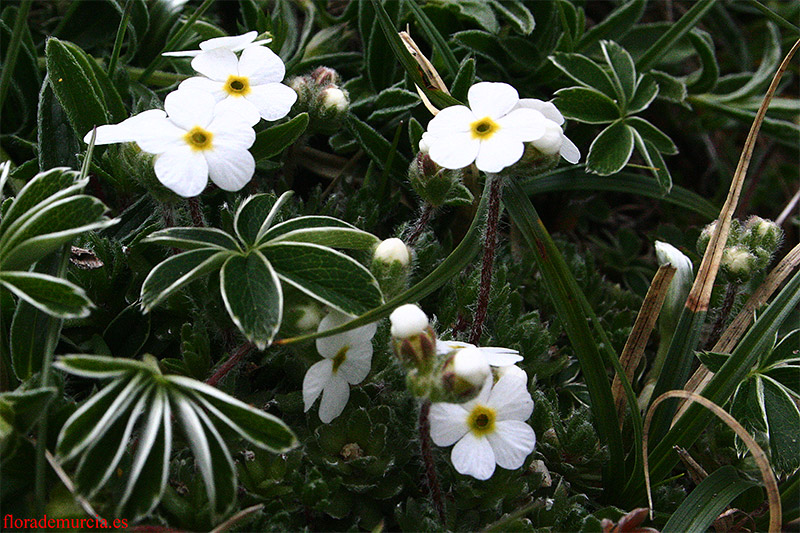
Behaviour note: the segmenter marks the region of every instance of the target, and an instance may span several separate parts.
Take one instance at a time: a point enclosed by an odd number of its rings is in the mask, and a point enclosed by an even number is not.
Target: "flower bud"
[[[745,222],[742,240],[753,252],[760,247],[770,256],[777,250],[783,238],[783,230],[776,224],[772,221],[756,216],[752,216]]]
[[[436,337],[429,324],[427,315],[417,306],[413,304],[406,304],[395,309],[390,316],[391,328],[391,334],[393,338],[393,346],[395,353],[403,365],[410,369],[416,369],[425,374],[429,372],[436,356]]]
[[[330,109],[338,113],[346,111],[349,105],[349,97],[344,91],[337,87],[331,87],[324,90],[321,94],[323,110]]]
[[[410,253],[408,248],[402,240],[398,238],[389,238],[380,243],[375,250],[373,260],[389,264],[397,262],[406,267],[410,261]]]
[[[725,248],[721,262],[721,266],[723,270],[728,276],[731,282],[742,284],[746,282],[750,279],[757,269],[758,258],[743,245],[737,245]]]
[[[341,84],[341,79],[337,71],[331,68],[323,66],[321,66],[310,72],[310,77],[316,85],[324,88],[325,87],[335,86]]]
[[[408,288],[409,268],[411,257],[410,250],[401,239],[391,238],[383,241],[376,247],[373,257],[371,271],[379,283],[381,290],[386,298],[392,298]]]
[[[490,368],[483,353],[477,348],[471,347],[455,351],[445,362],[441,370],[442,397],[436,401],[464,402],[468,401],[476,396],[491,374]]]
[[[662,338],[670,338],[676,326],[694,279],[692,261],[674,246],[664,242],[655,241],[655,254],[660,265],[670,265],[676,269],[675,275],[669,285],[659,318]]]
[[[461,184],[462,169],[455,170],[445,169],[436,164],[422,148],[427,148],[427,144],[421,139],[420,144],[421,149],[410,166],[408,176],[412,187],[419,196],[434,207],[439,207],[443,205],[455,205],[461,203],[469,204],[472,200],[471,195],[467,189]],[[461,197],[465,198],[464,202],[459,202]]]
[[[295,322],[295,327],[302,331],[316,330],[323,317],[322,316],[320,308],[315,305],[304,305],[294,308],[298,316]]]

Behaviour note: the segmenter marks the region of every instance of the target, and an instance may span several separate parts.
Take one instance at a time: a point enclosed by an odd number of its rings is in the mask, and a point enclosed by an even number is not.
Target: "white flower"
[[[482,352],[489,365],[497,367],[501,367],[511,365],[523,360],[518,351],[506,348],[498,347],[479,347],[478,350]],[[443,355],[455,350],[459,350],[465,348],[476,348],[476,346],[467,342],[451,341],[446,341],[437,339],[436,344],[437,354]]]
[[[546,118],[544,135],[540,138],[530,143],[541,152],[549,155],[560,153],[561,157],[570,163],[574,164],[579,162],[581,156],[580,151],[576,145],[563,133],[562,126],[565,121],[563,116],[553,103],[535,99],[520,99],[517,107],[538,110]]]
[[[480,480],[486,480],[492,476],[496,465],[511,470],[520,468],[535,446],[536,438],[533,429],[525,422],[533,412],[533,403],[525,382],[512,375],[501,377],[492,387],[492,380],[488,378],[477,398],[463,404],[435,403],[430,408],[430,433],[433,441],[439,446],[448,446],[455,444],[451,452],[452,463],[459,473],[472,476]]]
[[[516,89],[506,83],[481,82],[472,86],[468,93],[469,106],[453,106],[443,109],[430,121],[425,141],[428,146],[431,159],[442,167],[453,169],[466,167],[474,161],[478,169],[487,172],[497,172],[517,162],[523,155],[525,142],[535,141],[545,134],[545,116],[539,111],[533,109],[518,107],[519,97]]]
[[[200,50],[193,50],[166,52],[162,54],[163,56],[176,57],[194,57],[205,51],[217,49],[226,49],[234,52],[243,50],[252,46],[257,46],[271,42],[272,38],[256,41],[257,31],[251,31],[239,36],[220,37],[214,38],[204,41],[199,44]]]
[[[496,368],[497,380],[505,376],[510,376],[516,379],[520,379],[527,384],[528,380],[527,374],[524,370],[519,367],[515,365],[507,365]]]
[[[255,140],[255,133],[251,125],[235,114],[221,112],[210,94],[186,89],[172,92],[165,99],[165,110],[149,110],[128,119],[117,125],[100,126],[97,130],[96,145],[130,141],[135,141],[143,151],[158,155],[155,161],[155,173],[160,182],[181,196],[188,197],[199,195],[205,188],[209,178],[223,190],[238,191],[253,177],[255,166],[255,160],[248,150]],[[88,143],[92,137],[90,131],[83,140]]]
[[[281,83],[285,74],[285,66],[279,57],[270,49],[260,46],[244,48],[239,59],[230,49],[219,48],[202,53],[194,58],[191,63],[193,68],[203,76],[193,77],[183,81],[180,85],[181,89],[189,88],[204,91],[213,95],[217,102],[225,101],[229,107],[225,110],[241,114],[252,126],[262,118],[270,121],[279,119],[287,115],[298,96],[294,90]]]
[[[376,248],[374,254],[374,259],[386,263],[398,262],[403,266],[407,266],[410,261],[410,253],[408,248],[404,242],[398,238],[389,238],[381,242]]]
[[[390,315],[391,329],[391,336],[398,338],[407,338],[424,333],[429,326],[428,317],[419,307],[413,304],[406,304],[395,309]]]
[[[457,350],[451,361],[452,371],[455,378],[464,380],[475,387],[475,390],[482,385],[491,374],[488,362],[484,354],[480,349],[473,347],[469,347]]]
[[[373,323],[346,332],[316,339],[317,350],[324,359],[311,366],[304,377],[303,386],[303,396],[305,411],[309,410],[319,396],[322,395],[319,411],[321,422],[328,423],[341,414],[349,398],[350,390],[348,385],[361,383],[370,371],[373,349],[371,341],[377,330],[377,325]],[[336,328],[354,318],[336,311],[331,311],[319,324],[318,332]]]

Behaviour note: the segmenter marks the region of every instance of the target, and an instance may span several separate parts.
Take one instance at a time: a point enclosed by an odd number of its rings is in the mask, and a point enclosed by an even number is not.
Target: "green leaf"
[[[556,98],[554,104],[565,117],[586,123],[597,124],[612,122],[620,118],[621,112],[616,102],[607,96],[593,89],[578,87],[574,87],[559,90],[555,94]]]
[[[724,102],[731,102],[755,95],[760,95],[771,80],[782,59],[780,34],[774,24],[768,23],[767,26],[768,31],[765,35],[765,43],[763,56],[759,65],[758,69],[747,78],[747,82],[740,88],[727,94],[717,96],[718,100]]]
[[[141,294],[141,305],[145,311],[149,311],[160,302],[185,285],[220,268],[226,259],[231,256],[231,252],[225,252],[218,249],[200,249],[186,252],[173,256],[158,264],[149,274],[142,285]]]
[[[256,139],[250,151],[257,162],[278,155],[291,145],[306,131],[309,121],[309,117],[308,113],[300,113],[289,121],[268,127],[256,135]]]
[[[37,117],[38,168],[48,168],[64,166],[78,167],[78,159],[77,155],[81,150],[82,142],[76,134],[71,126],[64,110],[55,95],[47,75],[39,93]]]
[[[287,243],[275,243],[263,248],[264,253],[282,281],[286,282],[322,302],[346,314],[359,315],[376,307],[384,302],[377,282],[369,271],[350,257],[329,248],[313,244]]]
[[[151,325],[150,315],[143,315],[138,304],[134,302],[122,310],[108,325],[102,333],[102,337],[109,349],[111,354],[118,358],[134,358],[139,355],[150,335]]]
[[[42,387],[34,389],[0,393],[0,424],[4,421],[11,425],[16,431],[26,435],[46,411],[47,407],[58,391],[53,387]],[[4,435],[0,432],[0,443]]]
[[[393,59],[392,49],[387,42],[387,37],[382,30],[380,22],[376,19],[374,6],[368,2],[358,2],[358,21],[364,49],[364,71],[372,89],[376,93],[393,84],[395,80],[396,68],[396,63]],[[390,2],[382,5],[388,17],[393,26],[398,15],[400,2]]]
[[[444,68],[442,73],[444,78],[455,77],[459,68],[458,61],[444,38],[435,25],[425,13],[423,9],[418,6],[416,2],[407,2],[405,4],[413,14],[422,32],[431,44],[434,51],[440,55],[442,59]]]
[[[10,336],[10,347],[12,366],[15,376],[21,381],[25,381],[41,369],[49,330],[51,326],[50,321],[55,319],[52,316],[21,300],[17,305],[11,325]]]
[[[117,378],[129,373],[146,372],[153,372],[152,368],[140,361],[130,359],[93,355],[75,354],[73,355],[62,355],[52,364],[57,368],[68,373],[82,377],[96,379]]]
[[[48,75],[54,92],[65,112],[77,136],[81,138],[95,126],[108,124],[111,118],[105,105],[102,91],[93,71],[89,65],[84,52],[74,45],[51,37],[47,42],[45,52]]]
[[[667,193],[671,190],[672,184],[672,180],[670,172],[663,159],[660,152],[651,142],[644,140],[638,131],[634,129],[633,132],[635,144],[648,169],[658,182],[663,193]]]
[[[36,174],[19,192],[0,223],[0,235],[4,234],[12,224],[29,211],[38,211],[47,204],[70,195],[80,190],[87,184],[89,180],[78,180],[78,172],[66,168],[53,168],[47,171]]]
[[[631,115],[642,111],[648,107],[657,96],[659,91],[659,86],[654,77],[649,74],[646,74],[639,79],[637,84],[635,93],[627,108],[627,114]]]
[[[297,445],[297,440],[291,429],[275,416],[252,407],[202,382],[181,376],[169,376],[167,379],[193,396],[204,406],[213,417],[218,419],[249,442],[264,449],[278,453],[283,453]]]
[[[410,110],[419,105],[421,102],[419,94],[395,87],[382,90],[374,102],[375,110],[370,114],[367,120],[379,122],[385,121],[395,116]]]
[[[135,374],[129,379],[120,379],[98,392],[69,418],[63,426],[59,435],[56,450],[63,463],[72,459],[105,434],[115,421],[129,411],[132,403],[142,391],[145,386],[143,374]]]
[[[761,363],[761,367],[769,367],[785,361],[796,360],[800,357],[800,329],[795,329],[784,336],[781,340],[767,355]]]
[[[437,4],[453,13],[469,20],[483,29],[492,33],[498,33],[500,29],[499,23],[490,3],[483,0],[441,0]]]
[[[633,127],[643,138],[653,144],[659,152],[671,155],[678,153],[678,149],[670,138],[664,133],[647,120],[637,117],[631,117],[624,120],[628,125]]]
[[[234,228],[238,237],[245,243],[251,246],[256,245],[262,241],[264,235],[269,229],[282,207],[294,195],[292,190],[283,193],[277,200],[273,194],[258,194],[247,198],[238,208],[234,216]]]
[[[125,489],[117,505],[116,514],[127,517],[134,522],[149,514],[160,501],[166,487],[169,471],[169,462],[172,445],[171,409],[164,390],[159,387],[153,391],[152,401],[148,407],[148,415],[143,428],[140,432],[138,445],[128,474]]]
[[[283,242],[287,241],[313,243],[334,248],[361,249],[369,249],[378,244],[380,240],[373,235],[335,218],[324,216],[305,216],[288,220],[271,228],[260,240],[267,245],[274,242]]]
[[[604,38],[612,36],[618,39],[626,33],[635,23],[639,21],[643,14],[647,3],[645,0],[632,0],[621,5],[610,14],[601,22],[595,25],[585,33],[576,46],[576,50],[580,51],[589,48],[600,40]]]
[[[756,115],[755,111],[739,107],[740,102],[722,102],[717,99],[716,95],[698,95],[689,97],[690,102],[700,108],[704,107],[749,125],[754,121]],[[797,145],[797,140],[800,135],[800,125],[787,120],[782,120],[769,117],[765,117],[761,126],[761,131],[772,136],[777,140],[785,144],[793,147]]]
[[[469,88],[475,83],[475,69],[476,71],[475,59],[471,57],[466,57],[462,62],[452,83],[450,89],[451,94],[457,99],[462,101],[466,101]],[[416,143],[412,143],[412,148],[416,149],[418,142],[418,138]],[[410,125],[408,130],[411,130]]]
[[[709,92],[716,86],[719,75],[719,66],[716,59],[713,40],[707,32],[694,28],[688,35],[689,39],[696,51],[701,63],[701,70],[694,72],[687,77],[686,82],[688,88],[694,93],[698,93]]]
[[[192,227],[178,227],[176,228],[169,228],[157,231],[147,236],[142,242],[155,243],[180,249],[191,250],[202,248],[216,248],[222,250],[241,251],[241,248],[235,239],[227,233],[219,229],[203,227],[204,228]]]
[[[270,345],[280,326],[283,307],[283,296],[278,278],[273,268],[260,252],[254,251],[245,256],[235,255],[229,257],[220,270],[220,288],[225,306],[230,317],[243,334],[261,350]]]
[[[730,356],[730,354],[726,354],[704,351],[696,353],[697,358],[707,367],[710,372],[715,373],[723,366]]]
[[[600,133],[591,144],[587,160],[587,171],[593,173],[601,175],[610,175],[624,168],[630,158],[634,145],[634,130],[622,121],[618,121],[613,123]]]
[[[106,483],[114,473],[128,447],[135,424],[145,410],[150,389],[144,391],[128,417],[121,416],[105,434],[90,445],[79,461],[74,480],[78,491],[91,499]]]
[[[393,153],[391,143],[373,128],[353,115],[348,115],[346,119],[346,125],[351,134],[355,137],[361,147],[368,156],[377,164],[379,168],[384,169],[388,161],[392,160],[391,172],[400,179],[402,176],[404,180],[409,163],[405,157],[398,153]]]
[[[516,32],[526,36],[531,34],[535,27],[534,17],[528,9],[522,2],[515,0],[491,0],[491,6],[504,16],[509,22]]]
[[[670,517],[662,529],[662,533],[682,533],[692,531],[700,532],[708,530],[723,511],[737,497],[748,489],[757,485],[740,477],[735,468],[729,465],[725,465],[715,471],[701,482],[686,498]]]
[[[601,41],[600,43],[603,54],[611,70],[611,80],[614,85],[620,101],[624,103],[626,108],[628,103],[632,101],[636,84],[636,69],[633,61],[630,55],[626,50],[616,43],[612,41]]]
[[[554,65],[571,79],[587,88],[597,90],[613,100],[617,95],[614,86],[607,72],[593,61],[581,54],[570,54],[558,52],[548,58]]]
[[[800,454],[798,454],[800,434],[800,411],[795,400],[780,384],[769,379],[765,379],[763,385],[764,406],[769,430],[770,456],[772,466],[778,471],[787,472],[793,472],[800,467]]]
[[[674,103],[682,103],[686,100],[688,93],[687,87],[684,81],[664,72],[652,70],[647,75],[652,76],[658,86],[658,91],[657,98],[665,100]]]
[[[6,271],[0,273],[0,286],[4,287],[29,304],[50,315],[59,318],[84,318],[88,316],[93,305],[83,289],[64,279],[49,275],[35,272]]]
[[[667,51],[671,50],[673,45],[677,42],[697,24],[702,18],[715,4],[715,0],[699,0],[674,24],[638,59],[636,66],[639,71],[646,71],[657,63]]]
[[[236,473],[233,468],[233,462],[218,433],[202,411],[197,410],[184,394],[175,390],[170,390],[170,398],[176,408],[176,414],[192,450],[197,467],[203,480],[210,505],[215,513],[225,513],[234,502]]]

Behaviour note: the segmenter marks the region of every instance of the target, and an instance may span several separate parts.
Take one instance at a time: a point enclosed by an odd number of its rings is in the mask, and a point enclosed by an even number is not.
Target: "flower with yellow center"
[[[495,383],[489,378],[476,398],[463,404],[433,403],[430,412],[430,432],[432,440],[439,446],[449,446],[455,444],[451,452],[451,460],[457,472],[483,480],[489,479],[493,475],[496,465],[508,469],[519,469],[535,447],[536,439],[532,428],[525,421],[532,415],[533,401],[527,389],[526,380],[514,373],[506,373]]]
[[[248,150],[255,140],[255,133],[251,124],[237,114],[224,112],[224,108],[216,104],[214,97],[207,93],[190,89],[182,89],[171,93],[165,98],[165,110],[149,110],[129,118],[119,124],[98,126],[95,144],[99,145],[121,142],[136,142],[143,151],[156,155],[154,166],[155,174],[161,183],[181,196],[190,197],[200,194],[205,188],[210,178],[217,186],[226,191],[238,191],[253,178],[256,163]],[[83,140],[88,143],[92,136],[90,131]]]
[[[281,83],[285,74],[285,66],[279,57],[266,46],[249,46],[243,50],[238,58],[232,50],[225,48],[218,48],[202,52],[191,61],[192,67],[201,75],[182,81],[180,89],[189,88],[205,91],[213,95],[217,102],[225,102],[227,112],[238,113],[253,125],[263,118],[267,120],[276,120],[286,116],[297,99],[297,93],[289,87]]]
[[[534,109],[517,107],[520,100],[516,89],[506,83],[481,82],[472,86],[468,93],[469,106],[456,105],[441,110],[429,123],[424,139],[430,158],[440,166],[450,169],[464,168],[474,162],[479,170],[487,172],[497,172],[515,163],[523,156],[524,143],[538,140],[545,134],[547,120],[541,112]]]
[[[309,410],[318,398],[322,396],[319,411],[320,421],[328,423],[341,414],[349,398],[350,385],[359,384],[370,371],[373,349],[371,341],[377,330],[377,325],[373,323],[346,332],[317,339],[316,344],[317,350],[324,359],[311,366],[304,377],[303,386],[303,395],[305,411]],[[335,328],[354,318],[337,311],[331,311],[319,324],[318,332]]]

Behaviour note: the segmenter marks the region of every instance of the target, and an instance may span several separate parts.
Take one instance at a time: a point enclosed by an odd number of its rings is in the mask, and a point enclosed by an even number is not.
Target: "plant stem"
[[[430,435],[430,427],[429,416],[431,405],[430,400],[424,400],[420,408],[419,420],[418,427],[420,439],[421,456],[423,460],[428,486],[433,503],[442,524],[445,525],[445,508],[444,501],[439,482],[433,457],[431,440]]]
[[[710,334],[706,342],[706,347],[710,349],[715,345],[721,336],[723,329],[733,307],[737,295],[739,291],[739,284],[730,282],[727,286],[725,296],[717,318],[713,326]]]
[[[245,343],[238,348],[214,373],[213,375],[206,380],[206,383],[212,386],[216,386],[218,382],[239,363],[238,362],[255,346],[249,343]]]
[[[47,405],[38,424],[35,454],[35,486],[34,490],[37,515],[43,516],[47,497],[47,471],[46,462],[48,423]],[[40,382],[41,388],[50,386],[53,356],[60,334],[63,322],[61,319],[51,318],[48,323],[47,337],[42,356],[43,360]],[[65,277],[71,250],[71,244],[67,244],[62,249],[57,265],[55,275],[60,278]]]
[[[425,202],[420,218],[417,221],[411,234],[409,235],[407,243],[408,246],[413,246],[420,236],[429,222],[433,211],[433,206],[429,203]]]
[[[11,37],[5,57],[3,61],[3,68],[0,77],[0,109],[2,108],[9,89],[19,51],[22,44],[23,32],[23,28],[27,22],[28,12],[32,4],[32,0],[24,0],[17,11]]]
[[[497,229],[500,211],[500,202],[502,182],[498,176],[491,174],[487,174],[487,182],[485,186],[490,188],[490,194],[484,242],[484,252],[481,271],[480,287],[476,309],[468,343],[478,344],[481,336],[487,312],[491,287],[493,266],[497,240]]]
[[[196,197],[187,199],[189,205],[190,213],[193,223],[194,227],[205,227],[205,224],[203,218],[202,210],[200,206],[199,201]]]

